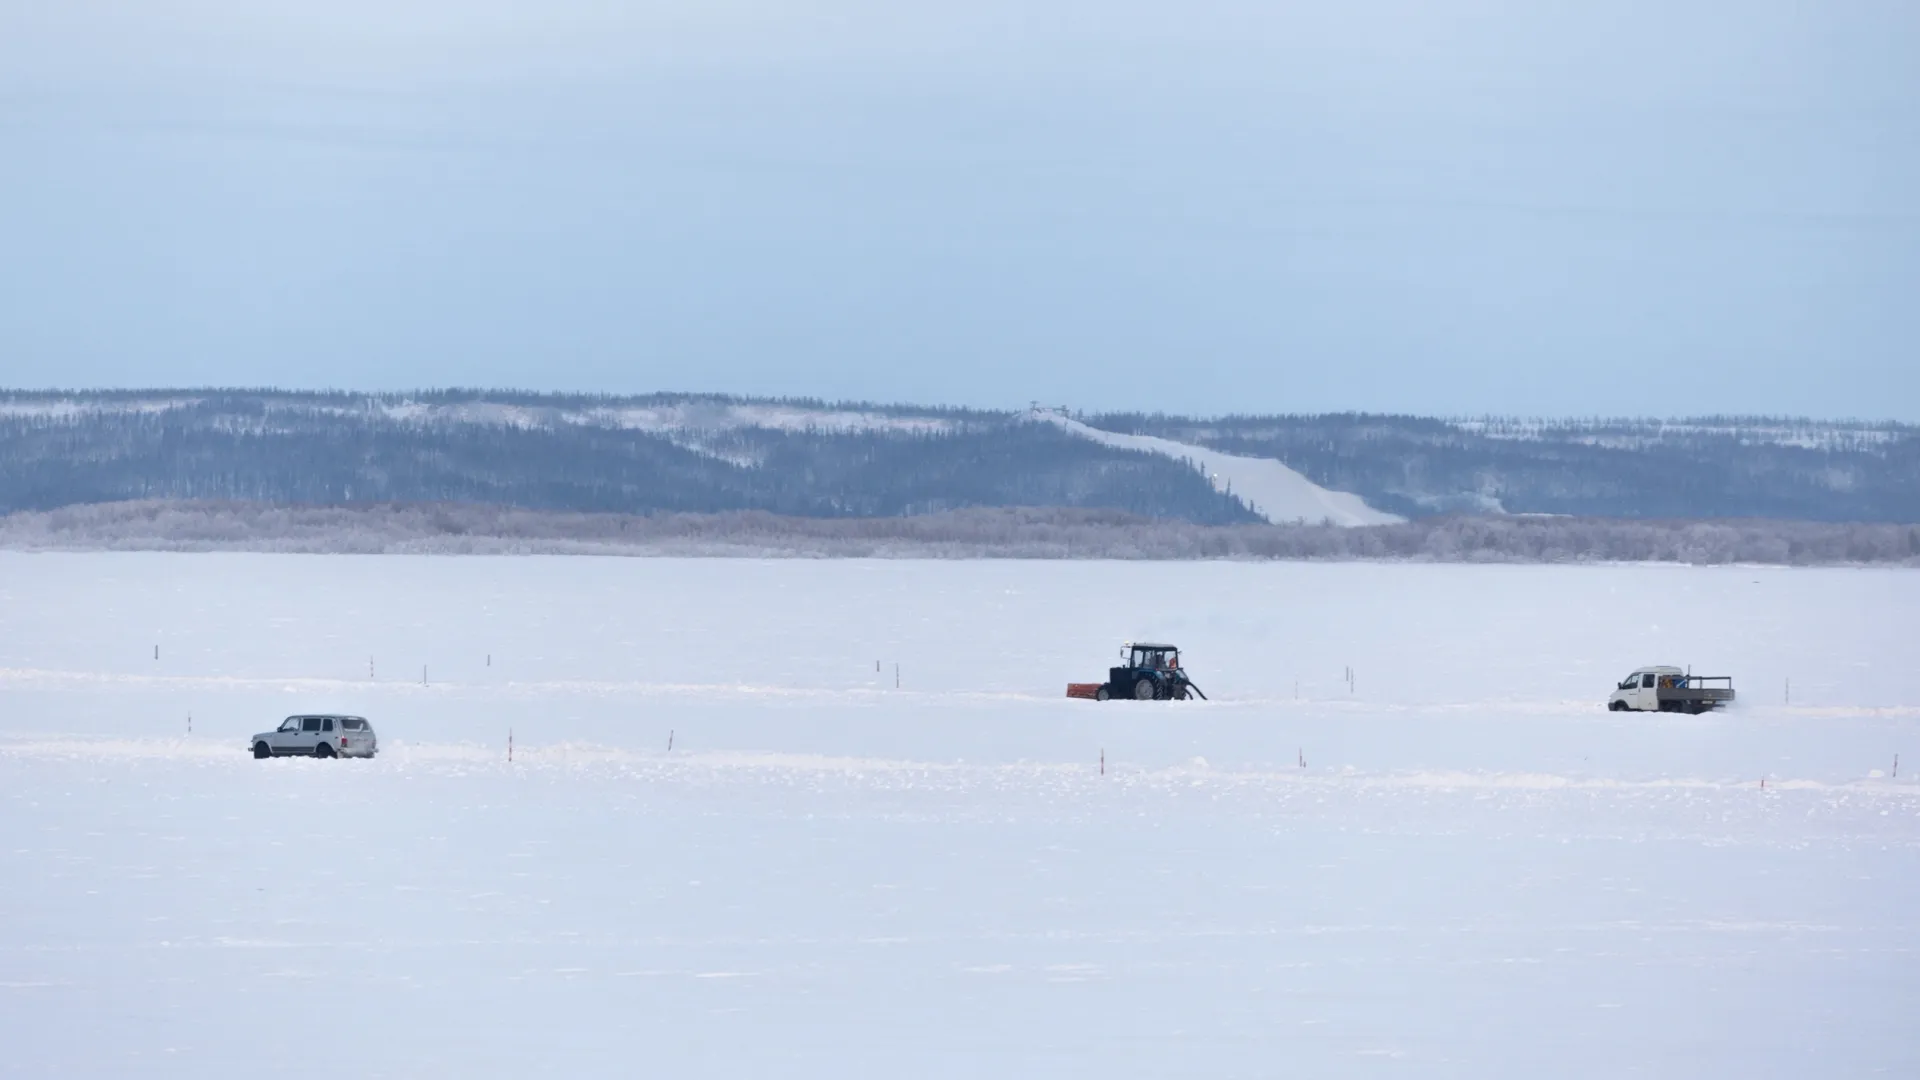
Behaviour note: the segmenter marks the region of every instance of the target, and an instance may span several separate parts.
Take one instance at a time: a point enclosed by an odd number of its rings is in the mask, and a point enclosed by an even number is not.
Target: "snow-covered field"
[[[1916,1077],[1920,1068],[1920,574],[1901,571],[1338,564],[796,561],[0,553],[0,1076],[927,1076]],[[1149,704],[1064,700],[1065,681],[1096,678],[1125,637],[1173,639],[1213,702]],[[1612,681],[1649,661],[1735,676],[1740,705],[1702,718],[1607,714],[1600,706]],[[245,736],[309,709],[363,712],[380,729],[376,761],[251,760]]]

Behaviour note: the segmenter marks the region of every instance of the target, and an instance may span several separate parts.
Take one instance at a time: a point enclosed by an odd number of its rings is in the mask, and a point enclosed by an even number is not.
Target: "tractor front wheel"
[[[1101,685],[1097,690],[1095,694],[1095,700],[1100,701],[1105,701],[1110,700],[1111,695],[1106,685]]]

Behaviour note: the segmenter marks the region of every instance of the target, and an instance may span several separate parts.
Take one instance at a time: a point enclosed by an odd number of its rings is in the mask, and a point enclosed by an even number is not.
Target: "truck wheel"
[[[256,742],[252,749],[252,756],[256,759],[265,759],[271,757],[271,750],[265,742]]]
[[[1135,684],[1133,688],[1133,696],[1135,700],[1154,700],[1157,695],[1157,688],[1151,678],[1143,676]]]
[[[336,756],[332,747],[323,742],[318,744],[314,752],[314,756],[318,758],[332,758]]]
[[[1101,685],[1097,690],[1095,696],[1095,700],[1100,701],[1105,701],[1110,700],[1111,695],[1108,689],[1105,685]]]
[[[1627,711],[1627,705],[1621,701],[1614,701],[1608,704],[1609,711],[1619,712],[1618,711]]]

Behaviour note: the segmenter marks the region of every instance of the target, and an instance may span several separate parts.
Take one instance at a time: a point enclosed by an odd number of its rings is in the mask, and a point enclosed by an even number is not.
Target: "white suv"
[[[287,755],[307,755],[325,758],[338,756],[351,757],[373,757],[377,751],[377,737],[370,723],[361,717],[335,714],[315,714],[290,716],[275,731],[254,735],[249,743],[256,759]]]

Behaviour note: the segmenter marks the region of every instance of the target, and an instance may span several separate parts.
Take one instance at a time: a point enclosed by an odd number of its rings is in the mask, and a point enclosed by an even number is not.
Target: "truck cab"
[[[1637,669],[1620,682],[1609,698],[1609,709],[1615,711],[1658,711],[1658,688],[1661,677],[1684,676],[1684,672],[1679,668],[1670,666],[1649,666]]]

